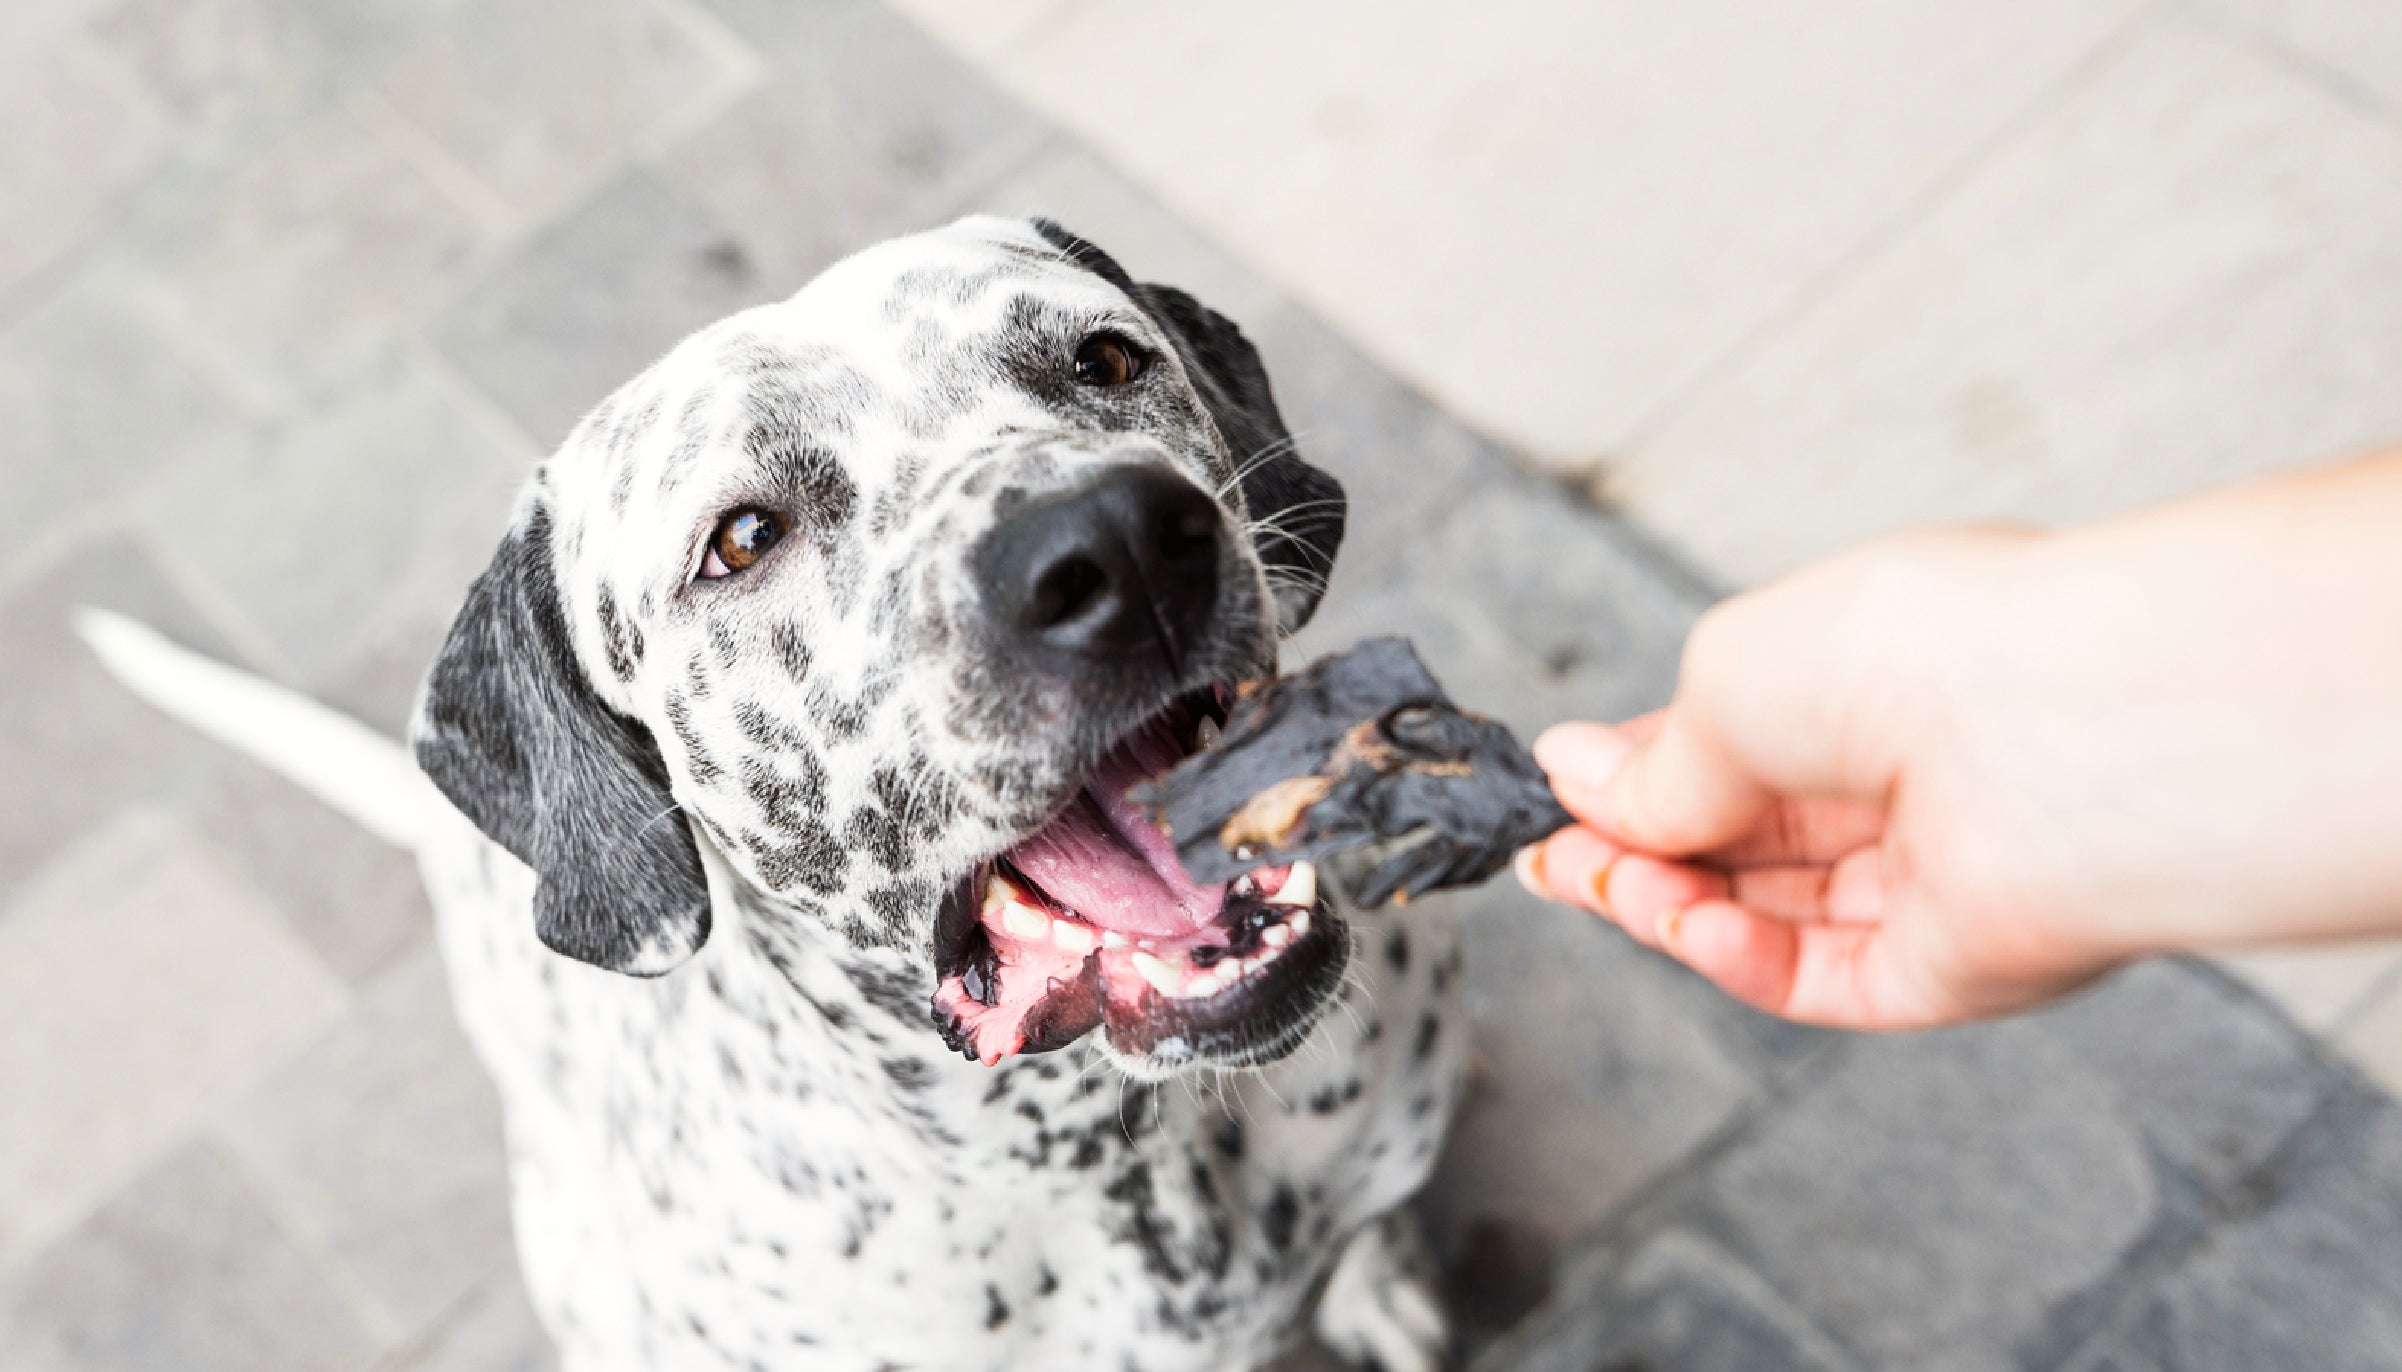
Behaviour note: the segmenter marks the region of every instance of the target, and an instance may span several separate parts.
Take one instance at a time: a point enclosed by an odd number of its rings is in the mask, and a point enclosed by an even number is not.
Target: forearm
[[[2000,777],[2064,807],[2072,835],[2054,879],[2087,884],[2100,938],[2125,951],[2372,933],[2402,928],[2402,452],[2206,495],[2022,545],[1985,631],[2012,648],[1962,661],[1990,679],[1958,683],[1965,698],[2018,718],[1989,742]],[[2096,900],[2095,877],[2119,885],[2120,898]],[[2045,767],[2076,781],[2066,789],[2031,774]]]

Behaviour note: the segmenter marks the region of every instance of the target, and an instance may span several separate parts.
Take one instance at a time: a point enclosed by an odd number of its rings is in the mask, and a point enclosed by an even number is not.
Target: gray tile
[[[507,1182],[498,1100],[456,1025],[439,958],[427,948],[363,990],[354,1014],[227,1111],[220,1126],[230,1148],[245,1159],[295,1228],[339,1260],[397,1329],[418,1331],[511,1261]]]
[[[367,1367],[378,1344],[274,1220],[234,1163],[209,1145],[193,1145],[169,1157],[9,1285],[0,1334],[17,1344],[4,1360],[16,1368],[19,1350],[38,1366],[69,1372],[338,1372]]]
[[[1671,1229],[1654,1236],[1603,1280],[1589,1279],[1558,1292],[1544,1314],[1473,1364],[1476,1372],[1591,1372],[1595,1369],[1675,1368],[1679,1372],[1840,1372],[1856,1364],[1754,1272],[1702,1235]]]
[[[68,616],[78,604],[94,604],[132,615],[187,643],[226,658],[231,652],[122,530],[112,530],[66,552],[18,584],[0,603],[0,748],[0,847],[0,899],[81,832],[133,797],[165,789],[203,754],[203,743],[187,729],[161,716],[116,683],[68,628]]]
[[[346,990],[296,938],[263,895],[172,815],[145,807],[97,828],[26,885],[0,918],[0,1003],[8,1006],[9,1033],[0,1037],[0,1099],[39,1104],[0,1113],[0,1271],[38,1249],[183,1138],[228,1094],[240,1090],[343,1013]]]
[[[2211,7],[2236,17],[2269,34],[2374,95],[2396,119],[2402,119],[2402,10],[2384,0],[2210,0]]]
[[[702,9],[750,44],[764,51],[772,62],[790,53],[827,44],[833,22],[853,11],[876,6],[879,0],[692,0]]]
[[[775,295],[744,245],[682,197],[643,172],[626,173],[489,267],[434,326],[434,340],[467,377],[497,400],[541,447],[561,441],[577,419],[691,330]]]
[[[432,919],[417,868],[407,855],[382,843],[280,777],[245,759],[228,758],[184,803],[196,829],[226,853],[236,869],[271,900],[297,934],[331,970],[356,987],[428,942]]]
[[[0,589],[99,525],[114,528],[107,505],[169,469],[180,457],[226,442],[246,431],[242,418],[156,330],[139,293],[103,274],[85,274],[11,321],[0,338],[0,431],[8,434],[9,453],[0,471]]]
[[[1030,157],[1049,135],[1048,128],[977,73],[879,6],[861,6],[830,17],[818,42],[780,55],[755,90],[709,127],[652,159],[658,174],[736,234],[770,281],[797,283],[840,257],[894,233],[920,229],[982,206],[981,194]]]
[[[2314,1138],[2314,1145],[2288,1165],[2279,1199],[2219,1231],[2132,1321],[2126,1343],[2158,1366],[2185,1372],[2242,1372],[2289,1368],[2325,1372],[2370,1372],[2394,1367],[2402,1344],[2402,1271],[2393,1260],[2402,1243],[2402,1116],[2387,1102],[2376,1102],[2351,1111]]]
[[[246,391],[279,406],[299,407],[338,378],[384,349],[449,283],[483,241],[483,225],[356,113],[338,109],[303,125],[224,176],[192,179],[149,202],[128,234],[129,270],[156,284],[192,335],[206,340]]]
[[[306,0],[117,0],[95,19],[98,39],[134,68],[168,110],[187,148],[208,161],[228,156],[328,103],[340,88],[395,57],[431,12],[423,0],[350,0],[338,5]]]
[[[1617,521],[1523,478],[1499,477],[1482,483],[1424,537],[1422,554],[1430,581],[1438,578],[1445,592],[1499,629],[1534,674],[1571,690],[1580,708],[1599,718],[1618,719],[1664,704],[1673,690],[1683,641],[1709,597],[1694,579],[1647,550]]]
[[[1875,1366],[2018,1369],[2021,1344],[2071,1344],[2078,1336],[2069,1305],[2112,1275],[2152,1230],[2164,1200],[2142,1135],[2068,1050],[2022,1025],[1856,1040],[1834,1072],[1762,1123],[1712,1171],[1709,1210],[1740,1252],[1799,1309]],[[2090,1326],[2105,1312],[2079,1305],[2074,1313]]]
[[[1602,490],[1726,584],[1763,580],[1880,533],[1936,520],[2076,522],[2390,443],[2402,427],[2402,302],[2402,144],[2392,125],[2171,5],[2092,78],[2065,94],[1960,188],[1809,310],[1701,391],[1657,434],[1610,458]]]
[[[444,1325],[423,1353],[402,1363],[405,1372],[554,1372],[558,1359],[535,1313],[514,1265],[488,1279]]]
[[[105,212],[164,159],[171,144],[171,130],[161,106],[120,60],[78,34],[18,66],[0,70],[0,181],[10,192],[0,203],[0,293],[10,289],[102,227]]]
[[[2028,1025],[2062,1043],[2115,1094],[2121,1110],[2167,1153],[2218,1193],[2243,1185],[2310,1117],[2350,1079],[2305,1033],[2265,1002],[2214,970],[2189,962],[2157,962],[2136,966],[2068,1004],[2036,1014]]]
[[[144,520],[165,557],[200,576],[267,636],[308,686],[342,677],[398,627],[447,623],[469,584],[487,563],[537,455],[515,434],[478,422],[430,366],[404,354],[350,375],[317,410],[250,443],[227,445],[194,459],[146,494]]]
[[[2133,0],[2025,0],[1933,9],[1881,0],[1839,0],[1774,9],[1728,0],[1663,5],[1627,0],[1522,8],[1388,0],[1230,0],[1206,6],[1084,4],[996,60],[1015,89],[1452,409],[1534,457],[1583,467],[1624,442],[1645,417],[1914,208],[1914,201],[2037,101],[2140,8]],[[930,23],[988,7],[913,3]]]
[[[666,129],[681,128],[739,88],[750,64],[708,42],[675,10],[642,0],[467,0],[445,7],[419,46],[381,75],[375,88],[407,120],[478,182],[518,223],[541,216],[619,165]]]
[[[1728,1041],[1691,978],[1588,915],[1535,902],[1506,877],[1478,891],[1454,896],[1468,933],[1466,975],[1479,1071],[1421,1203],[1431,1238],[1471,1307],[1504,1312],[1525,1302],[1482,1267],[1504,1257],[1534,1279],[1557,1253],[1732,1118],[1759,1092],[1742,1044]]]

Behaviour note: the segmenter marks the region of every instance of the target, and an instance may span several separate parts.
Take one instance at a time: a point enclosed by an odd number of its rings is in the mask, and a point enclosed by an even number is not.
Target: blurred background
[[[1527,726],[1660,704],[1684,629],[1710,599],[1870,534],[1935,517],[2069,521],[2402,437],[2402,7],[2389,0],[1603,0],[1226,0],[12,0],[0,9],[0,1364],[12,1369],[531,1369],[550,1365],[512,1267],[496,1103],[454,1029],[412,867],[271,777],[146,712],[98,672],[63,629],[71,605],[106,603],[393,729],[525,471],[603,394],[696,325],[787,292],[848,249],[973,210],[1046,214],[1235,317],[1260,344],[1303,448],[1351,487],[1355,530],[1310,650],[1384,630],[1413,634],[1456,695]],[[1606,929],[1494,889],[1469,897],[1482,1074],[1423,1208],[1481,1368],[2357,1368],[2402,1366],[2402,1128],[2382,1087],[2402,1083],[2402,952],[2392,946],[2145,967],[2062,1009],[1986,1029],[1861,1042],[1784,1028],[1741,1012]]]

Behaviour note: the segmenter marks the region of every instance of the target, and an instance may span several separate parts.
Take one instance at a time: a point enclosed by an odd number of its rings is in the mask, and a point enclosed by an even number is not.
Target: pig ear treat
[[[1571,823],[1533,757],[1502,723],[1455,707],[1403,638],[1371,639],[1292,675],[1241,687],[1214,742],[1130,795],[1172,837],[1178,859],[1198,882],[1226,881],[1254,867],[1338,858],[1354,899],[1369,907],[1487,879],[1505,867],[1517,849]]]

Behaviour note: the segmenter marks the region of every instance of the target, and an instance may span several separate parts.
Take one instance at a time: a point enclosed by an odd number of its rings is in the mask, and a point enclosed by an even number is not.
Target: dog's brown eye
[[[714,531],[699,574],[702,579],[723,578],[748,568],[784,537],[788,526],[782,516],[767,510],[744,508],[727,515]]]
[[[1144,354],[1130,341],[1114,333],[1098,333],[1087,338],[1080,344],[1075,357],[1075,376],[1081,384],[1106,387],[1126,384],[1141,374],[1147,364]]]

